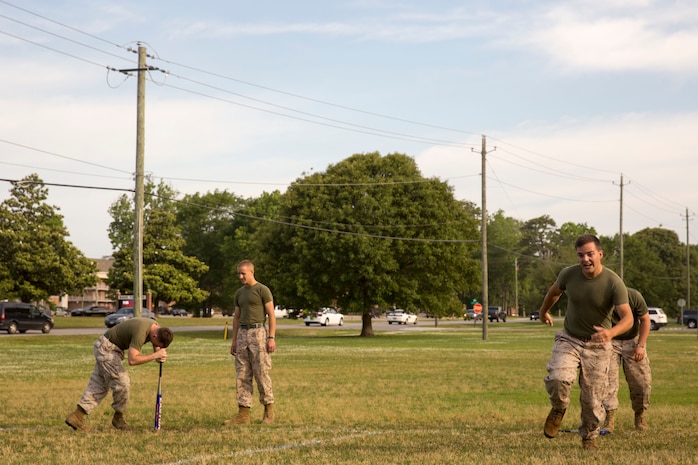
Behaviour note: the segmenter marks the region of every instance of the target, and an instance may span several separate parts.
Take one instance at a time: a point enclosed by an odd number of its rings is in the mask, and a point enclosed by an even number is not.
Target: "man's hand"
[[[637,345],[635,347],[633,356],[635,361],[639,362],[639,361],[643,360],[646,354],[645,348],[641,346]]]
[[[592,334],[591,341],[596,342],[606,343],[611,341],[613,336],[610,330],[599,326],[594,326],[596,333]]]
[[[543,313],[541,313],[540,320],[542,323],[552,327],[553,325],[553,317],[547,312]]]
[[[166,361],[167,357],[167,349],[162,348],[158,350],[157,349],[156,353],[158,356],[156,359],[158,362],[163,363]]]

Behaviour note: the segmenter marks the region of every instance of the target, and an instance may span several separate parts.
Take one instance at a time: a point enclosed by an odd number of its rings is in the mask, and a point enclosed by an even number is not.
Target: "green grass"
[[[75,433],[62,422],[79,398],[93,368],[92,345],[95,336],[0,336],[0,387],[2,406],[0,417],[0,464],[226,464],[234,462],[250,464],[533,464],[560,465],[596,463],[611,464],[694,464],[698,421],[695,411],[698,404],[696,359],[698,344],[695,332],[666,328],[651,334],[648,346],[654,378],[649,432],[635,433],[626,382],[621,382],[621,400],[616,433],[599,439],[600,451],[582,451],[578,435],[563,432],[554,440],[544,439],[541,428],[550,406],[542,383],[555,329],[532,323],[491,324],[488,341],[482,341],[481,326],[452,321],[439,323],[439,329],[411,333],[395,327],[372,338],[359,338],[357,329],[305,327],[301,324],[279,329],[273,371],[277,421],[272,425],[260,425],[262,406],[252,408],[253,425],[235,428],[221,426],[222,421],[235,415],[234,368],[229,352],[230,341],[222,339],[220,331],[178,332],[163,371],[163,427],[158,434],[151,433],[158,373],[156,363],[129,368],[133,389],[127,418],[135,430],[126,434],[111,428],[110,396],[89,416],[90,433]],[[575,428],[580,420],[577,386],[562,428]],[[187,319],[199,323],[219,319]]]

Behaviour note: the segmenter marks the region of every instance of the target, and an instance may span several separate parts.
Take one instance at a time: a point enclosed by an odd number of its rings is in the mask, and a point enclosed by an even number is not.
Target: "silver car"
[[[133,317],[134,309],[133,307],[124,307],[119,310],[115,313],[113,313],[105,317],[105,325],[110,328],[120,323]],[[150,318],[154,320],[157,318],[154,313],[146,309],[142,309],[142,317]]]

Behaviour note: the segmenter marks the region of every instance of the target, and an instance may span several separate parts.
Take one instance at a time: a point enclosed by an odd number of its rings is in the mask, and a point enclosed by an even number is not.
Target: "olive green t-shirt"
[[[106,331],[104,335],[114,344],[125,352],[130,346],[140,351],[142,347],[148,340],[151,327],[155,323],[153,319],[142,317],[134,317],[120,323]]]
[[[623,340],[627,340],[634,339],[639,334],[640,318],[648,313],[648,307],[644,298],[640,292],[632,288],[628,288],[628,294],[629,304],[633,314],[633,327],[621,335],[618,336],[614,339]],[[612,319],[614,326],[620,320],[619,316],[614,308]]]
[[[585,277],[580,265],[573,265],[562,270],[558,276],[557,283],[559,288],[567,294],[568,304],[564,324],[565,330],[574,336],[581,339],[589,339],[596,331],[593,326],[598,326],[610,329],[612,325],[612,314],[614,306],[628,303],[628,294],[626,286],[618,275],[605,267],[599,275],[591,279]]]
[[[270,288],[258,282],[254,285],[249,287],[244,285],[236,291],[234,299],[234,306],[240,308],[240,325],[246,325],[264,323],[266,315],[264,309],[265,303],[274,301]]]

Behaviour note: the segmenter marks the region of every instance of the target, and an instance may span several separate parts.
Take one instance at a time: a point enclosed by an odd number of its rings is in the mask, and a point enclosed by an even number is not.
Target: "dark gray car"
[[[24,333],[28,330],[39,330],[45,333],[49,333],[54,326],[54,319],[47,313],[43,312],[35,306],[31,304],[18,302],[0,302],[0,330],[6,330],[9,334]]]

